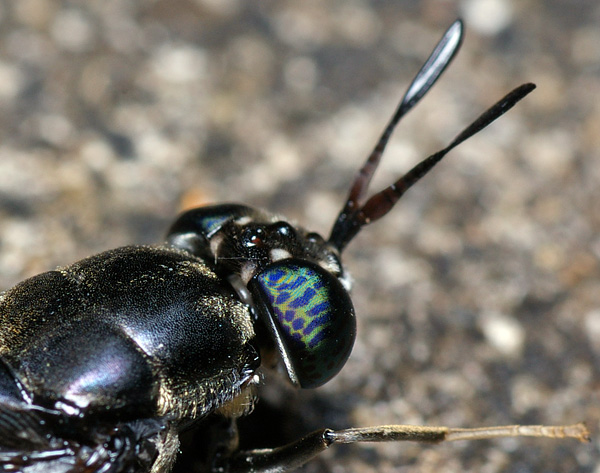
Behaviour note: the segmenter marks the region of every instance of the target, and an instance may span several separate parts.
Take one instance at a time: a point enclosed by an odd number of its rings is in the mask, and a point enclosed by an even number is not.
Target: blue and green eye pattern
[[[264,308],[271,320],[270,325],[283,346],[287,356],[293,367],[294,375],[301,387],[308,388],[320,386],[337,374],[345,363],[353,347],[356,331],[356,324],[353,306],[348,293],[343,287],[337,278],[319,266],[308,261],[290,259],[274,263],[253,278],[260,288],[259,296],[264,302]]]
[[[228,215],[217,215],[215,216],[208,216],[204,217],[201,221],[201,226],[207,238],[210,238],[215,232],[219,230],[224,223],[232,217]]]
[[[202,209],[202,214],[197,216],[197,221],[204,234],[207,238],[211,238],[223,225],[223,224],[229,220],[251,214],[253,210],[248,207],[236,204],[224,204],[216,206],[208,207]]]
[[[220,204],[222,205],[209,206],[192,209],[184,213],[178,218],[169,231],[168,236],[173,237],[179,234],[193,233],[207,240],[220,230],[225,223],[230,220],[245,216],[251,216],[257,212],[246,206],[238,204]]]

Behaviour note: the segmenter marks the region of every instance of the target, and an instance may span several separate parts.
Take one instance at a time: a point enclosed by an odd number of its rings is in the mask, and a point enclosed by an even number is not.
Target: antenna
[[[463,26],[461,21],[457,19],[446,32],[424,65],[410,84],[399,105],[372,152],[356,176],[351,186],[348,198],[334,224],[329,240],[341,252],[362,227],[382,217],[389,212],[404,193],[432,169],[449,151],[493,122],[516,104],[535,88],[534,84],[528,83],[516,88],[487,110],[464,130],[446,147],[422,161],[391,185],[375,194],[362,205],[372,177],[381,159],[383,152],[394,129],[400,120],[430,89],[457,53],[463,38]]]

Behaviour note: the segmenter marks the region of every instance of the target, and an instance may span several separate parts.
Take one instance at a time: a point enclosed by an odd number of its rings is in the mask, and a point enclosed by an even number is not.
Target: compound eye
[[[233,219],[248,215],[252,212],[252,209],[244,206],[233,204],[226,204],[215,206],[202,208],[193,210],[196,223],[198,227],[202,231],[206,238],[211,238],[216,232],[220,230],[224,223]]]
[[[337,278],[319,266],[308,261],[293,259],[279,261],[268,266],[260,273],[254,276],[248,286],[252,293],[260,315],[272,332],[292,382],[303,388],[313,388],[322,385],[338,373],[345,363],[352,349],[356,333],[356,322],[353,306],[349,295]]]
[[[167,241],[177,247],[188,250],[195,254],[199,254],[208,251],[208,242],[223,226],[227,222],[237,218],[254,216],[257,212],[251,208],[246,206],[235,204],[224,204],[222,205],[202,207],[190,210],[180,215],[171,227],[167,235]]]

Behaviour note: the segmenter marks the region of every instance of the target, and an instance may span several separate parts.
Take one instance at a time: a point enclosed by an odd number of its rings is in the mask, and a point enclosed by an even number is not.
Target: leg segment
[[[347,444],[363,442],[385,442],[408,441],[428,443],[440,443],[445,441],[491,439],[501,437],[541,437],[557,439],[574,438],[583,441],[589,441],[589,432],[582,423],[568,426],[521,426],[517,425],[470,429],[403,425],[391,425],[363,428],[354,428],[336,431],[329,429],[323,429],[312,433],[297,441],[281,447],[240,452],[231,457],[225,470],[230,473],[286,472],[295,469],[336,443]]]

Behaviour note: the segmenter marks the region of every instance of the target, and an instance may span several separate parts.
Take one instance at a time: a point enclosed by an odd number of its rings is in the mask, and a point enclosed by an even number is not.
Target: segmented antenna
[[[422,161],[391,185],[371,197],[361,206],[373,175],[381,159],[384,150],[394,129],[402,117],[429,91],[456,54],[462,42],[463,34],[463,24],[458,19],[446,32],[405,93],[397,109],[376,145],[373,151],[357,174],[351,186],[348,198],[333,227],[329,240],[341,252],[362,227],[382,217],[390,211],[403,194],[426,174],[452,149],[487,126],[506,112],[535,88],[534,84],[528,83],[516,88],[487,110],[464,130],[446,147]]]

